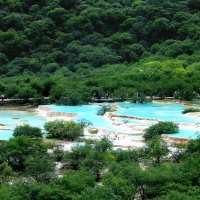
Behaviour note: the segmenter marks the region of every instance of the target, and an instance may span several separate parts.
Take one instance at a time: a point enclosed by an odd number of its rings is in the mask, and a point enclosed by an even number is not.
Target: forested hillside
[[[172,0],[96,0],[44,0],[40,1],[22,0],[0,0],[0,91],[8,97],[15,97],[22,98],[50,96],[52,101],[62,101],[62,97],[71,96],[86,102],[90,101],[91,95],[95,92],[103,96],[107,93],[111,96],[121,97],[126,96],[131,97],[137,91],[141,94],[148,95],[150,91],[159,96],[172,96],[174,91],[178,91],[181,98],[188,99],[193,98],[193,91],[197,91],[200,86],[200,65],[199,61],[200,53],[200,4],[199,0],[176,1]]]

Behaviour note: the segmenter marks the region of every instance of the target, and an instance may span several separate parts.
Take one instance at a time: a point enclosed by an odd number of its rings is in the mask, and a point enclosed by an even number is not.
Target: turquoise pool
[[[176,134],[172,134],[171,136],[183,138],[196,138],[199,128],[195,126],[200,120],[199,118],[193,118],[182,114],[182,110],[185,109],[183,105],[178,103],[174,104],[146,103],[148,104],[133,104],[123,102],[125,103],[117,103],[118,110],[113,113],[129,116],[134,116],[144,118],[158,119],[160,120],[178,122],[187,123],[191,124],[191,129],[186,129],[180,125],[180,132]],[[77,113],[79,117],[74,118],[76,121],[82,118],[86,119],[92,122],[94,127],[106,129],[111,131],[120,132],[130,132],[130,129],[118,126],[113,126],[112,121],[107,118],[96,114],[101,105],[95,104],[93,105],[71,106],[66,106],[46,105],[42,107],[52,108],[52,112],[60,112]],[[6,124],[6,126],[1,126],[0,135],[0,140],[6,140],[12,137],[12,133],[17,124],[29,123],[30,125],[35,126],[42,128],[47,120],[47,119],[41,116],[36,112],[15,111],[0,110],[0,124]],[[147,120],[139,120],[129,119],[130,123],[139,125],[142,124],[146,124],[150,125],[155,123],[155,121]],[[123,122],[123,118],[118,118],[119,122]]]
[[[199,118],[191,117],[181,113],[185,107],[182,103],[176,103],[172,104],[172,103],[167,104],[163,103],[156,103],[138,104],[123,102],[115,104],[118,106],[118,110],[113,112],[120,115],[133,116],[143,118],[157,119],[159,120],[177,122],[185,123],[193,125],[190,129],[186,129],[181,125],[179,133],[169,135],[171,136],[181,138],[197,138],[197,131],[200,131],[200,130],[196,125],[200,120]],[[131,131],[127,129],[125,130],[120,127],[116,127],[112,125],[112,122],[104,117],[95,115],[100,107],[99,105],[93,105],[75,106],[77,107],[71,106],[61,106],[49,105],[45,106],[51,108],[53,112],[63,112],[76,113],[80,116],[74,120],[78,120],[80,118],[84,118],[92,122],[94,127],[99,127],[118,132],[128,132]],[[136,125],[145,124],[151,125],[156,123],[155,121],[147,120],[136,120],[126,118],[130,121],[128,122]],[[118,118],[119,122],[123,122],[124,118]]]
[[[1,123],[0,132],[0,140],[7,140],[11,138],[12,138],[13,131],[16,126],[18,125],[22,125],[27,123],[31,125],[32,126],[36,126],[42,129],[46,121],[45,117],[39,116],[37,112],[31,112],[12,110],[0,110],[0,125]]]
[[[192,118],[186,115],[182,114],[182,112],[185,107],[184,105],[179,103],[171,104],[150,103],[144,104],[139,104],[123,103],[119,103],[117,104],[121,107],[120,108],[119,110],[115,112],[117,114],[131,116],[135,116],[143,118],[148,118],[157,119],[165,121],[169,121],[187,123],[197,123],[200,119],[196,118]]]

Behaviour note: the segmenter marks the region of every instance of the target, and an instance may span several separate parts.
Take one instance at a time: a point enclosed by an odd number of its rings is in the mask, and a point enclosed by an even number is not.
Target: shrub
[[[50,137],[61,139],[68,138],[66,139],[71,139],[72,141],[76,138],[82,135],[83,135],[83,127],[79,124],[73,121],[55,120],[54,121],[50,121],[45,123],[44,127],[47,132],[47,136]]]
[[[200,109],[199,108],[187,107],[189,108],[185,108],[182,112],[182,114],[185,114],[191,112],[200,112]]]
[[[102,106],[101,106],[97,112],[97,115],[101,115],[102,116],[107,112],[111,112],[112,111],[112,107],[109,105],[104,105]]]
[[[93,125],[91,121],[90,121],[86,119],[82,118],[78,120],[78,124],[79,124],[83,127],[92,126]]]
[[[146,129],[145,128],[145,133],[143,137],[147,140],[152,139],[154,136],[164,134],[176,133],[180,130],[179,129],[178,125],[173,122],[160,122],[158,123],[153,125]]]
[[[91,134],[97,134],[98,133],[98,129],[90,129],[89,132]]]
[[[24,124],[23,126],[18,126],[14,129],[13,136],[15,137],[20,136],[24,135],[22,136],[27,136],[31,138],[42,138],[43,136],[41,129],[37,127],[33,127],[28,124]]]
[[[127,119],[123,119],[123,123],[125,124],[130,122],[131,121]]]

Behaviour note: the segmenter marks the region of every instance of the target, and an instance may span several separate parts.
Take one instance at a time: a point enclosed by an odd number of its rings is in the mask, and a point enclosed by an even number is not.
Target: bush
[[[139,97],[135,96],[134,96],[132,101],[134,102],[132,103],[146,103],[147,101],[146,96],[144,94],[140,94],[140,96]]]
[[[45,123],[44,127],[47,132],[47,136],[50,137],[61,139],[68,138],[66,139],[71,139],[72,141],[76,138],[82,135],[83,135],[83,127],[79,124],[73,121],[55,120],[54,121],[50,121]]]
[[[126,119],[124,119],[122,120],[124,124],[129,123],[130,123],[130,120]]]
[[[97,112],[97,115],[101,115],[102,116],[107,112],[111,112],[112,111],[112,107],[109,105],[104,105],[102,106],[101,106]]]
[[[23,126],[18,126],[14,129],[13,136],[15,137],[20,136],[24,135],[22,136],[27,136],[31,138],[42,138],[43,136],[41,129],[37,127],[33,127],[28,124],[24,124]]]
[[[89,132],[91,134],[97,134],[98,133],[98,129],[90,129]]]
[[[178,125],[173,122],[160,122],[158,123],[153,125],[146,129],[145,128],[145,133],[143,137],[147,140],[149,140],[153,138],[154,136],[164,134],[176,133],[180,130],[179,129]]]
[[[188,107],[190,108],[185,108],[182,112],[182,114],[185,114],[191,112],[200,112],[200,109],[198,108]]]
[[[78,120],[78,125],[79,123],[82,127],[86,127],[91,126],[94,124],[92,122],[86,119],[82,118]]]

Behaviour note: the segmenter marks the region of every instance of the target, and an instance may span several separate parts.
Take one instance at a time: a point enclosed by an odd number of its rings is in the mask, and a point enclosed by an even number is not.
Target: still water
[[[157,119],[161,120],[166,121],[178,122],[191,124],[190,128],[186,128],[182,126],[179,127],[180,129],[179,133],[170,135],[172,136],[182,138],[196,138],[199,130],[198,126],[196,125],[200,120],[199,118],[195,118],[182,114],[182,110],[184,109],[184,105],[178,103],[172,104],[149,103],[145,104],[134,104],[128,103],[122,102],[124,103],[116,103],[119,109],[113,113],[122,115],[139,117],[142,118],[146,118]],[[7,126],[1,126],[0,135],[0,140],[7,140],[12,137],[13,129],[18,125],[26,123],[30,124],[31,126],[35,126],[39,127],[43,129],[44,124],[48,119],[41,116],[36,112],[33,112],[0,110],[0,124]],[[44,107],[52,108],[52,112],[60,112],[77,113],[79,117],[74,118],[74,120],[78,121],[78,119],[83,118],[91,121],[94,127],[102,128],[113,131],[120,132],[130,132],[130,129],[118,126],[118,127],[112,125],[112,121],[102,116],[98,116],[97,112],[100,107],[97,103],[93,105],[71,106],[67,106],[45,105]],[[148,124],[150,125],[155,123],[155,121],[147,120],[139,120],[129,119],[129,123],[134,124]],[[125,119],[119,118],[118,121],[122,121]]]

